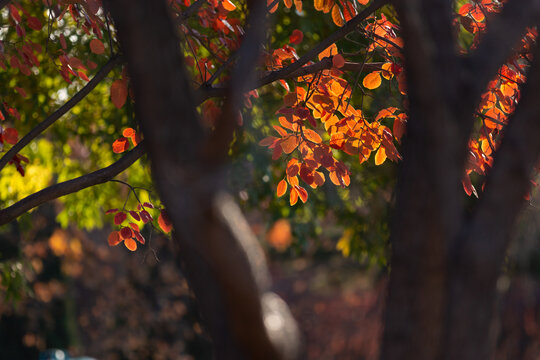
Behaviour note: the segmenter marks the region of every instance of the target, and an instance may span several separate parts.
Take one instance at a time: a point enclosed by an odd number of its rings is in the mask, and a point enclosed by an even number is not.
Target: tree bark
[[[173,223],[177,257],[198,300],[202,315],[213,342],[217,359],[292,359],[298,354],[299,337],[295,322],[284,303],[276,296],[269,292],[270,280],[263,252],[245,220],[231,198],[221,192],[223,163],[207,157],[208,141],[217,135],[208,136],[199,122],[192,94],[172,20],[169,16],[166,1],[135,0],[111,0],[106,2],[112,14],[129,71],[136,99],[135,110],[144,135],[156,187]],[[217,134],[228,138],[230,134]],[[226,131],[233,131],[226,126]]]

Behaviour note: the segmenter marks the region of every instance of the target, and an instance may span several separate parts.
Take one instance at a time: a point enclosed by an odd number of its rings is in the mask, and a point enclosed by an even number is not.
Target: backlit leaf
[[[121,153],[128,150],[129,148],[129,143],[127,138],[123,137],[121,137],[114,142],[112,146],[113,150],[113,152],[117,153]]]
[[[172,223],[166,212],[163,210],[162,210],[159,215],[158,219],[158,223],[161,229],[166,233],[167,233],[171,232],[172,228]]]
[[[124,243],[127,249],[129,249],[131,251],[136,251],[137,247],[137,243],[131,238],[124,240]]]
[[[290,195],[290,199],[289,199],[291,207],[297,203],[298,199],[298,193],[296,189],[297,188],[291,188]]]
[[[108,242],[109,246],[115,246],[119,244],[122,240],[122,239],[120,236],[118,231],[114,231],[110,233],[108,237]]]
[[[303,34],[301,30],[295,29],[291,34],[289,38],[289,42],[292,44],[299,44],[301,43],[303,39]]]
[[[363,80],[363,86],[368,89],[372,90],[378,88],[381,84],[382,81],[378,70],[367,75]]]
[[[377,165],[381,165],[385,161],[387,157],[385,149],[383,146],[380,146],[375,156],[375,164]]]
[[[2,135],[5,142],[6,142],[13,145],[17,143],[18,141],[18,132],[16,129],[12,128],[5,128]]]
[[[146,224],[147,223],[152,221],[153,219],[149,212],[145,210],[142,210],[140,213],[141,220]]]
[[[277,196],[280,197],[284,195],[287,189],[287,184],[285,180],[283,178],[279,183],[277,187]]]
[[[228,11],[232,11],[236,9],[236,6],[229,0],[222,0],[222,2],[221,2],[224,9]]]

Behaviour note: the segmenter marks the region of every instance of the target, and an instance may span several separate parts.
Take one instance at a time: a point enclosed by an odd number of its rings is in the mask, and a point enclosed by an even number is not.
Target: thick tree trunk
[[[495,154],[495,163],[487,178],[485,190],[472,212],[467,213],[461,201],[463,194],[461,180],[468,150],[467,143],[471,135],[475,108],[486,84],[496,73],[525,29],[525,25],[535,21],[539,2],[531,0],[526,3],[512,1],[491,25],[476,51],[464,58],[458,58],[452,27],[451,2],[444,0],[397,1],[404,39],[410,115],[397,195],[391,241],[392,251],[390,280],[381,359],[460,359],[489,359],[494,349],[494,311],[497,297],[496,284],[510,239],[512,227],[523,203],[523,198],[530,186],[529,179],[540,149],[536,139],[540,133],[540,123],[536,118],[540,110],[537,99],[540,93],[539,51],[534,55],[535,61],[520,103],[505,132],[502,144]]]
[[[215,347],[216,359],[292,359],[298,354],[299,337],[296,325],[286,305],[277,296],[269,292],[270,279],[262,250],[241,213],[231,198],[221,192],[223,159],[211,156],[216,137],[231,138],[234,129],[224,123],[223,132],[209,136],[205,134],[198,119],[188,77],[185,72],[178,40],[164,0],[111,0],[106,3],[111,11],[127,63],[136,100],[136,114],[144,135],[156,186],[174,225],[174,238],[179,261],[198,300],[202,315]],[[223,113],[233,113],[234,102]],[[233,78],[232,84],[243,83]],[[243,77],[250,70],[245,67]],[[247,36],[244,42],[250,42]]]

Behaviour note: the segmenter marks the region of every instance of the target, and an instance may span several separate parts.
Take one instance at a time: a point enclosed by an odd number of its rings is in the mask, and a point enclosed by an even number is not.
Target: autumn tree
[[[116,228],[107,239],[112,247],[121,243],[133,251],[147,242],[141,230],[144,225],[172,234],[176,255],[197,298],[218,358],[293,358],[299,355],[298,331],[285,303],[271,291],[264,255],[237,205],[224,191],[228,154],[242,127],[242,108],[250,108],[264,86],[275,82],[284,88],[283,101],[272,122],[275,133],[260,139],[260,145],[269,148],[273,160],[283,159],[282,176],[275,182],[276,197],[287,195],[290,206],[300,206],[328,180],[336,187],[348,187],[351,181],[351,161],[381,165],[388,160],[400,163],[391,239],[390,274],[384,336],[381,352],[382,359],[488,359],[494,348],[496,284],[517,216],[529,195],[540,146],[536,140],[540,75],[535,44],[540,1],[347,0],[281,1],[182,0],[178,1],[77,0],[32,2],[0,1],[8,28],[2,43],[0,66],[14,80],[11,94],[3,99],[1,139],[5,152],[0,159],[0,169],[27,178],[41,154],[35,150],[35,159],[21,155],[21,151],[101,84],[115,67],[125,65],[108,88],[114,109],[103,115],[118,116],[124,109],[128,121],[113,122],[124,129],[112,135],[107,130],[110,121],[98,120],[86,135],[74,129],[76,136],[109,139],[111,152],[119,157],[109,166],[47,187],[50,181],[0,211],[0,224],[5,224],[43,203],[106,182],[121,183],[136,198],[133,206],[108,210]],[[272,40],[271,13],[294,8],[297,14],[328,14],[336,29],[305,51],[300,47],[306,34],[295,28],[284,44]],[[76,91],[65,103],[40,122],[16,109],[42,74],[74,85],[67,90]],[[141,189],[114,177],[131,166],[147,152],[158,199],[139,199]],[[384,105],[372,100],[385,86],[392,95]],[[479,199],[465,207],[465,195]],[[78,42],[86,41],[90,54],[80,48]]]

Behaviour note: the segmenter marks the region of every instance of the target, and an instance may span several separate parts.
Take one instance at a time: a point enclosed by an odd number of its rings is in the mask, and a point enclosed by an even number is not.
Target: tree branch
[[[68,181],[63,182],[50,186],[27,197],[4,209],[0,210],[0,226],[8,223],[29,210],[51,200],[64,196],[101,183],[107,182],[130,166],[144,154],[144,140],[132,150],[123,155],[119,160],[105,168],[93,172]]]
[[[390,0],[375,0],[372,4],[367,7],[343,26],[324,39],[302,56],[295,62],[281,69],[269,73],[257,81],[253,88],[257,88],[264,85],[274,82],[278,80],[293,77],[292,74],[299,70],[306,64],[331,45],[356,29],[358,25],[374,12],[383,6],[390,3]],[[220,97],[225,96],[225,88],[217,87],[201,87],[195,94],[199,104],[212,97]]]
[[[325,57],[320,61],[300,68],[292,71],[283,72],[280,78],[276,78],[265,75],[252,85],[248,90],[257,89],[263,86],[279,80],[286,80],[317,73],[322,70],[331,69],[333,66],[332,57]],[[199,104],[210,98],[215,97],[225,97],[227,92],[227,87],[219,87],[200,87],[197,91],[197,96],[196,97]],[[354,72],[361,71],[365,72],[381,70],[383,62],[365,63],[346,62],[343,67],[338,70],[344,71],[350,71]],[[270,72],[271,74],[275,72]]]
[[[3,155],[0,161],[0,170],[4,168],[7,163],[23,148],[35,138],[65,114],[78,103],[96,87],[107,75],[114,67],[122,61],[121,56],[115,56],[108,61],[85,86],[63,105],[36,126]]]
[[[464,100],[472,104],[469,106],[476,106],[480,99],[480,95],[485,89],[488,82],[494,78],[497,71],[511,55],[521,38],[525,33],[527,27],[532,26],[537,23],[540,16],[540,0],[521,0],[519,1],[509,1],[505,4],[501,13],[488,22],[487,27],[488,31],[481,39],[478,48],[473,52],[463,59],[463,65],[462,80],[466,85],[468,89],[468,93],[464,96]]]

